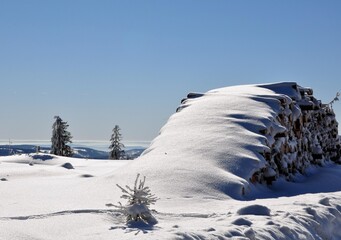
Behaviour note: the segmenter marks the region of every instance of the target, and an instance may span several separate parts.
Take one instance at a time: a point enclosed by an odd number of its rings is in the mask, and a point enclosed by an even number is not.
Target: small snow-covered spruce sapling
[[[144,186],[145,184],[146,177],[143,178],[143,180],[139,180],[140,175],[138,173],[135,181],[134,188],[130,188],[130,187],[126,185],[125,188],[121,187],[120,185],[116,184],[118,188],[120,188],[123,193],[121,197],[123,199],[127,199],[128,203],[126,205],[122,205],[120,201],[118,205],[113,205],[116,207],[126,216],[126,220],[128,224],[131,224],[138,221],[142,221],[144,223],[149,225],[153,225],[158,222],[152,214],[150,208],[149,210],[150,205],[154,204],[159,199],[155,195],[151,194],[151,191],[149,187]]]

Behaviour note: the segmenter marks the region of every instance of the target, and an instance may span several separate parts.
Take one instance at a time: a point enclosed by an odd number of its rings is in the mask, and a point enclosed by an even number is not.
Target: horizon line
[[[8,142],[10,141],[11,143],[16,142],[51,142],[51,140],[49,139],[14,139],[9,138],[7,139],[0,139],[0,142]],[[89,140],[74,140],[71,142],[91,142],[96,143],[96,142],[100,143],[105,142],[110,142],[110,140],[91,140],[87,139]],[[145,143],[149,143],[153,140],[122,140],[122,142],[138,142]]]

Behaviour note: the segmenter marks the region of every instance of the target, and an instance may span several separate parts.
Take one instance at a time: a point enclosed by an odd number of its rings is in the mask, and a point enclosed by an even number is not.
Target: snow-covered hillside
[[[51,155],[30,155],[0,157],[0,195],[0,239],[232,239],[341,239],[341,165],[337,165],[340,155],[340,145],[335,117],[329,106],[321,103],[313,97],[311,89],[301,87],[294,83],[271,84],[238,86],[218,89],[203,93],[190,93],[142,156],[134,161],[97,161],[58,157]],[[114,185],[132,186],[138,172],[146,177],[146,184],[159,199],[154,206],[156,210],[153,214],[159,222],[154,225],[127,226],[123,215],[112,205],[120,201],[121,190]]]

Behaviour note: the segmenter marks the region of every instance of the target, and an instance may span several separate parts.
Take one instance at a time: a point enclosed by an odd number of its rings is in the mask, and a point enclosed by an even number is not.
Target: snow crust
[[[0,177],[7,181],[0,181],[0,239],[330,239],[334,240],[341,239],[341,166],[327,159],[319,165],[307,166],[303,174],[297,173],[289,180],[281,176],[269,186],[249,181],[258,170],[268,166],[263,153],[269,151],[269,145],[279,144],[273,135],[282,133],[286,130],[272,120],[281,112],[286,112],[298,120],[301,109],[289,109],[281,108],[281,101],[302,101],[301,97],[290,87],[295,83],[277,83],[271,84],[237,86],[217,89],[204,93],[190,93],[141,157],[133,161],[88,160],[62,157],[47,154],[0,157]],[[154,206],[153,216],[157,219],[158,223],[152,226],[141,224],[126,225],[124,215],[112,205],[120,201],[121,191],[115,185],[132,185],[138,173],[147,178],[145,183],[159,199]],[[289,164],[297,158],[287,155],[284,163]],[[278,174],[275,169],[268,168],[268,176]],[[63,168],[67,162],[72,165],[73,169]],[[271,129],[272,134],[263,134],[264,129]]]

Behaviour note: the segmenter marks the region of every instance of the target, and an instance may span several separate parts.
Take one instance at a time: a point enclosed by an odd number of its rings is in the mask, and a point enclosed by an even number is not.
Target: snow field
[[[320,111],[323,105],[313,99],[311,89],[300,87],[292,83],[238,86],[213,90],[203,94],[189,94],[141,157],[133,161],[97,161],[58,157],[53,155],[0,157],[0,177],[8,181],[0,181],[0,239],[267,239],[271,240],[284,239],[327,239],[336,240],[341,239],[341,165],[336,164],[337,151],[332,147],[339,145],[338,138],[332,137],[336,124],[334,116]],[[160,198],[151,208],[158,223],[154,225],[141,225],[127,226],[124,215],[112,205],[120,201],[121,191],[116,185],[124,186],[133,184],[138,173],[146,177],[146,186],[150,187],[151,193]],[[72,164],[73,170],[62,167],[65,163]],[[314,120],[323,121],[316,125]]]

